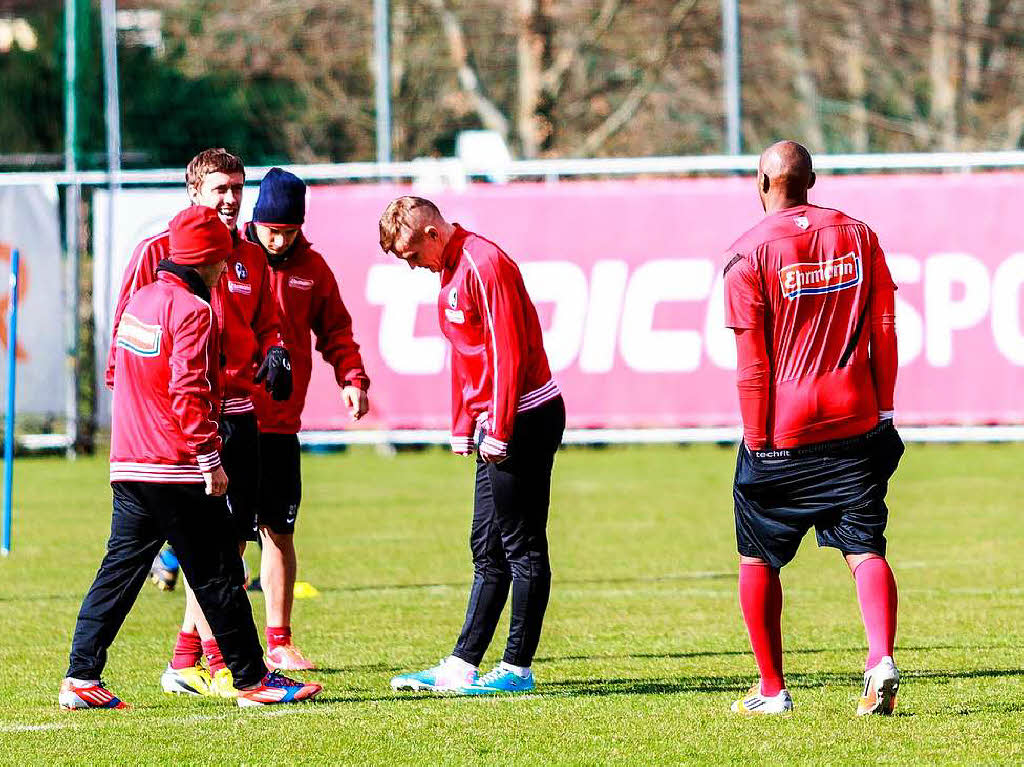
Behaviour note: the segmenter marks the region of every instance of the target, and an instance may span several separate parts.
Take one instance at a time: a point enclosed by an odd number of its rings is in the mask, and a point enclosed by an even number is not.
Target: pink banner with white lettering
[[[723,326],[722,257],[730,243],[762,216],[752,177],[718,179],[485,184],[430,195],[448,218],[497,242],[521,265],[527,287],[540,312],[550,363],[566,399],[570,427],[666,427],[735,425],[739,422],[734,383],[735,350],[732,333]],[[896,400],[898,419],[903,424],[1024,423],[1024,173],[821,176],[810,197],[813,203],[838,208],[868,223],[877,231],[897,285],[897,324],[901,365]],[[378,215],[393,197],[411,192],[404,186],[349,185],[311,188],[306,232],[338,276],[371,379],[372,416],[359,425],[371,428],[448,428],[450,395],[447,348],[436,321],[437,276],[380,254],[377,227]],[[326,364],[316,366],[303,421],[305,429],[350,428]]]

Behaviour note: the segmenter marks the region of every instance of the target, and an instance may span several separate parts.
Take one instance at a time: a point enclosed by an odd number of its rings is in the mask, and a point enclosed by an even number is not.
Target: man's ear
[[[187,195],[189,199],[192,204],[198,204],[198,200],[199,192],[198,188],[194,186],[187,186]]]
[[[439,233],[436,227],[432,224],[426,226],[423,231],[424,235],[434,240],[438,239]]]
[[[816,174],[812,171],[810,175],[809,180],[807,187],[809,189],[813,187],[815,183],[816,179]]]

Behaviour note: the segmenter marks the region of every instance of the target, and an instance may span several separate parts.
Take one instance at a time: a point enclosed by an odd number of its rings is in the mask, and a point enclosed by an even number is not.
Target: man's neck
[[[766,199],[765,209],[766,215],[771,215],[780,211],[791,208],[809,204],[805,195],[803,198],[788,197],[772,198]]]

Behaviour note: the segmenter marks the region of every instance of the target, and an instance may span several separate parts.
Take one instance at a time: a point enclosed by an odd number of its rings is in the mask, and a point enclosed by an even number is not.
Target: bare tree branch
[[[477,113],[485,127],[498,133],[507,140],[510,130],[509,121],[494,102],[488,98],[472,62],[461,24],[453,11],[449,8],[446,0],[426,0],[438,15],[448,43],[451,58],[456,68],[460,86],[470,97]]]
[[[1024,107],[1017,107],[1011,110],[1007,118],[1007,137],[1003,147],[1007,150],[1017,150],[1024,139]]]
[[[609,29],[620,9],[622,4],[621,0],[604,0],[593,22],[574,41],[572,45],[562,49],[554,59],[551,65],[543,74],[543,86],[554,98],[559,95],[564,85],[565,76],[582,50],[594,44]]]
[[[657,85],[664,69],[673,54],[682,43],[682,36],[679,32],[679,28],[687,16],[697,4],[697,0],[679,0],[670,12],[665,35],[655,59],[644,71],[639,82],[632,88],[623,101],[599,126],[586,135],[577,152],[577,156],[589,156],[595,152],[634,116],[647,97]]]

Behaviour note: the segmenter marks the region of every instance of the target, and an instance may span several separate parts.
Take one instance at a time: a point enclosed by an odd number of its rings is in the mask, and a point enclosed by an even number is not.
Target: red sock
[[[210,672],[214,674],[226,665],[218,645],[216,639],[202,640],[202,649],[207,661]]]
[[[198,633],[190,633],[178,632],[170,664],[172,669],[182,669],[194,666],[200,661],[202,654],[202,645]]]
[[[783,601],[781,584],[778,571],[765,564],[743,564],[739,568],[739,591],[741,608],[755,658],[761,677],[761,695],[772,696],[777,695],[784,686],[782,651],[781,618]]]
[[[265,632],[268,647],[268,651],[273,649],[279,646],[288,645],[292,643],[290,626],[283,626],[279,627],[267,626]]]
[[[886,560],[880,557],[873,557],[862,562],[854,571],[858,599],[867,636],[869,649],[865,669],[873,668],[883,657],[893,655],[897,623],[897,588],[893,573]]]

